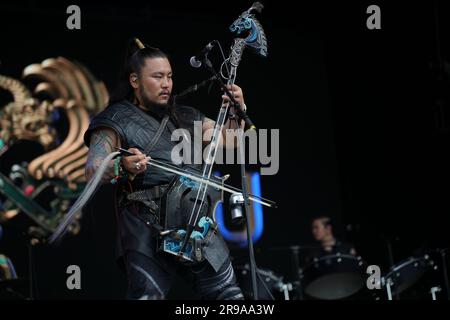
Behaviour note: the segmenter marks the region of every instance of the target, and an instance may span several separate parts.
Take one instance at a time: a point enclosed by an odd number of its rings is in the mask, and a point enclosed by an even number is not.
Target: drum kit
[[[266,300],[408,300],[423,299],[432,300],[445,299],[445,290],[448,290],[448,278],[446,270],[445,255],[441,256],[436,252],[442,252],[441,248],[419,256],[412,256],[395,264],[379,276],[373,286],[368,286],[368,278],[372,276],[368,269],[369,264],[360,257],[347,254],[330,254],[319,257],[301,267],[297,268],[298,276],[292,281],[285,282],[283,277],[268,269],[258,269],[258,291],[259,299]],[[249,267],[245,265],[235,267],[238,280],[247,299],[253,299]],[[298,254],[298,246],[293,249],[294,254]],[[299,260],[294,260],[295,265]]]

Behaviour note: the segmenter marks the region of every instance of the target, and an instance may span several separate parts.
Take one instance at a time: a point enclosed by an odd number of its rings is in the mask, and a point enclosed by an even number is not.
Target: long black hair
[[[125,61],[119,76],[119,79],[115,88],[109,99],[108,105],[118,102],[125,99],[133,102],[134,96],[134,91],[129,81],[129,77],[131,73],[135,73],[140,77],[141,70],[145,64],[147,58],[167,58],[169,61],[169,56],[164,52],[158,48],[152,47],[147,45],[143,48],[139,48],[136,37],[129,40],[125,56]]]

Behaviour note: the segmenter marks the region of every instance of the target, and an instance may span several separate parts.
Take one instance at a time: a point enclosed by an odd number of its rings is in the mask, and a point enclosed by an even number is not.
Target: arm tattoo
[[[119,140],[115,132],[109,129],[102,129],[94,131],[91,137],[90,145],[86,167],[86,171],[87,179],[90,180],[90,179],[100,165],[104,158],[109,154],[114,151],[113,146],[119,146]],[[113,163],[111,160],[109,167],[105,173],[102,178],[102,183],[109,182],[114,176],[114,172]]]

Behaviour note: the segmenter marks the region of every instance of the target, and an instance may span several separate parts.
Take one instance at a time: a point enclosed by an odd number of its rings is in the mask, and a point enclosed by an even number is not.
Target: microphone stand
[[[248,246],[250,266],[252,284],[253,296],[254,300],[258,300],[258,296],[257,277],[256,272],[257,268],[253,245],[252,232],[248,215],[250,211],[249,202],[249,196],[247,188],[247,179],[245,171],[245,157],[243,145],[243,132],[238,131],[240,162],[240,167],[242,190],[244,201],[245,217],[247,233]],[[225,93],[229,98],[234,108],[236,109],[238,117],[234,117],[238,128],[240,128],[239,124],[242,114],[242,118],[251,128],[255,128],[248,117],[242,110],[240,104],[235,99],[214,69],[210,60],[205,55],[202,65],[213,74],[213,78],[217,81]]]
[[[254,300],[258,300],[258,296],[256,274],[256,262],[254,252],[252,234],[249,218],[250,207],[249,202],[249,196],[247,188],[247,179],[245,169],[245,153],[243,142],[243,130],[238,133],[239,141],[240,164],[241,180],[245,209],[245,217],[247,233],[248,246],[249,252],[250,268],[252,279],[252,284],[253,294]],[[240,120],[237,118],[235,118],[236,123],[238,128],[240,128],[239,124]]]
[[[182,91],[182,92],[174,96],[174,105],[176,105],[178,100],[178,98],[183,97],[189,94],[197,91],[209,83],[215,80],[216,80],[216,76],[214,76],[201,82],[197,84],[195,84]]]

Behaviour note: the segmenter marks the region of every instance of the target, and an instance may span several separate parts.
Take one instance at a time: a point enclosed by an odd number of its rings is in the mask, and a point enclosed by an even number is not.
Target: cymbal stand
[[[290,248],[291,250],[291,254],[293,263],[293,267],[294,277],[296,281],[297,285],[296,289],[298,296],[298,300],[303,300],[303,289],[301,284],[302,280],[301,279],[299,257],[301,247],[299,246],[292,246]]]
[[[279,287],[280,292],[283,292],[284,296],[284,300],[290,300],[289,292],[292,291],[293,287],[291,283],[284,283]]]
[[[388,300],[390,301],[393,300],[392,295],[391,287],[393,284],[391,278],[383,278],[382,281],[383,281],[386,288]]]
[[[441,291],[442,289],[441,290],[440,286],[434,286],[436,287],[432,287],[430,290],[430,292],[432,296],[432,300],[437,300],[436,295],[436,293]]]

